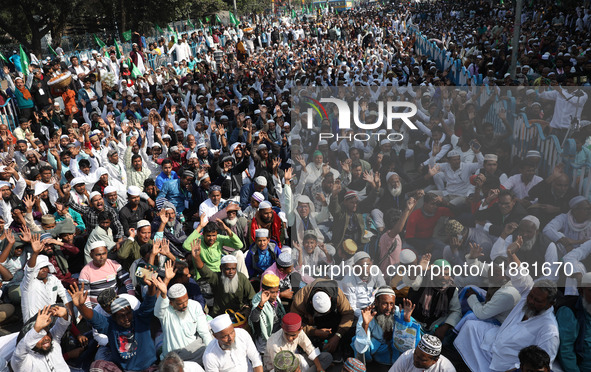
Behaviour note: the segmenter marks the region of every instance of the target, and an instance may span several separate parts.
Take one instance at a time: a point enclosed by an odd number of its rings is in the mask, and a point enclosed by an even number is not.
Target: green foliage
[[[262,13],[267,10],[270,10],[272,6],[271,0],[262,0],[258,1],[248,0],[237,0],[237,7],[239,14]]]

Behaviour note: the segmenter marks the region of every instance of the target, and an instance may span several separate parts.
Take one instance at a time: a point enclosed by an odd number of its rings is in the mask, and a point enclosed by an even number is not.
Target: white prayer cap
[[[390,140],[388,139],[382,139],[380,143],[380,145],[384,145],[390,143]]]
[[[179,298],[187,294],[187,291],[184,285],[180,283],[177,283],[173,285],[168,289],[167,295],[169,299],[174,299]]]
[[[261,186],[267,186],[267,180],[266,178],[262,176],[259,176],[254,179],[255,183]]]
[[[416,254],[410,249],[403,249],[400,253],[399,257],[400,261],[400,263],[405,264],[410,264],[416,260]]]
[[[536,229],[539,229],[540,223],[539,219],[536,217],[532,215],[529,215],[522,218],[521,222],[526,221],[528,221],[532,223],[536,226]]]
[[[395,172],[388,172],[386,176],[386,181],[388,181],[392,176],[396,176],[399,174]]]
[[[92,191],[94,192],[91,192],[89,196],[89,200],[92,201],[93,198],[97,196],[101,196],[100,192],[96,191]]]
[[[69,139],[69,136],[65,134],[63,135],[62,136],[61,134],[60,139]]]
[[[422,336],[422,337],[418,345],[418,348],[425,353],[431,356],[435,356],[436,357],[440,355],[442,348],[442,344],[441,340],[437,337],[433,335],[426,334]]]
[[[187,157],[187,159],[198,158],[198,155],[194,152],[190,152],[190,153]]]
[[[268,237],[269,235],[269,230],[267,229],[256,229],[255,232],[255,238],[264,237]]]
[[[288,223],[287,216],[286,218],[286,213],[282,211],[281,210],[278,214],[279,217],[284,223]]]
[[[127,192],[130,196],[139,196],[141,193],[141,189],[137,186],[132,186],[134,185],[130,186],[129,185]]]
[[[85,183],[83,179],[79,177],[76,177],[71,180],[70,184],[73,186],[80,184],[84,184]]]
[[[141,228],[148,226],[150,226],[150,222],[147,220],[139,220],[136,225],[136,229],[139,230]]]
[[[325,140],[323,139],[318,142],[318,146],[327,145],[328,145],[328,142]],[[292,136],[292,140],[293,140],[295,136]],[[299,140],[299,135],[298,138]]]
[[[576,196],[569,201],[569,208],[573,208],[579,204],[587,200],[586,199],[584,196]]]
[[[100,176],[107,174],[108,174],[108,170],[107,169],[103,167],[99,167],[97,171]]]
[[[0,181],[0,189],[4,187],[8,187],[11,188],[11,183],[4,181]]]
[[[259,204],[259,210],[268,209],[272,208],[272,206],[270,202],[268,201],[264,201]]]
[[[331,308],[331,300],[327,293],[322,291],[319,291],[314,295],[312,299],[313,307],[315,311],[321,314],[324,314],[328,312]]]
[[[456,150],[452,150],[447,153],[447,157],[449,158],[458,156],[462,155]]]
[[[36,265],[36,269],[40,269],[44,267],[49,267],[50,274],[51,273],[56,273],[56,270],[54,266],[49,260],[47,256],[43,255],[39,255],[37,258]]]
[[[252,198],[259,202],[259,203],[264,201],[265,199],[263,194],[259,192],[254,192],[252,196]]]
[[[231,263],[236,263],[237,265],[237,258],[234,256],[230,254],[222,256],[221,261],[221,265]]]
[[[222,331],[232,326],[232,321],[229,315],[227,314],[223,314],[216,317],[210,322],[210,326],[214,334]]]
[[[37,182],[35,185],[34,192],[34,196],[37,196],[46,191],[54,185],[44,183],[42,182]]]
[[[129,302],[126,298],[122,297],[117,297],[111,304],[111,313],[114,314],[119,311],[131,306]]]
[[[113,186],[107,186],[106,188],[105,186],[104,192],[103,192],[105,196],[109,194],[117,191],[115,187]]]
[[[484,161],[498,161],[498,156],[495,154],[486,154],[484,157]]]
[[[125,63],[121,66],[124,68],[129,68],[128,64]]]
[[[101,247],[106,247],[106,243],[104,241],[100,240],[98,241],[92,242],[90,245],[90,251],[92,251],[94,249]]]
[[[541,155],[539,151],[535,150],[529,150],[527,153],[525,158],[541,158]]]

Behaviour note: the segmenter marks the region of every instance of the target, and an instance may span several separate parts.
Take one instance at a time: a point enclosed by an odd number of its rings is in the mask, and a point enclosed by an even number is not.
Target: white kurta
[[[215,340],[208,345],[204,353],[203,359],[204,365],[204,369],[209,372],[245,372],[262,365],[262,361],[254,343],[250,335],[244,329],[235,328],[235,350],[222,350],[217,340]]]
[[[210,343],[212,339],[207,322],[206,317],[200,304],[193,300],[189,299],[188,306],[184,312],[178,312],[171,306],[168,298],[163,299],[161,296],[158,296],[155,307],[154,315],[159,319],[162,324],[164,338],[162,350],[162,357],[169,353],[168,352],[186,347],[188,345],[197,339],[196,334],[199,334],[206,346]]]
[[[534,344],[545,350],[549,355],[552,363],[556,357],[560,341],[557,322],[551,307],[539,315],[523,321],[523,309],[527,301],[527,296],[533,285],[533,281],[531,277],[516,276],[511,278],[512,283],[522,294],[522,298],[500,327],[492,324],[479,321],[467,321],[454,341],[454,345],[470,369],[474,371],[484,372],[493,371],[506,371],[520,366],[518,354],[522,348]]]
[[[455,368],[449,360],[443,356],[439,357],[437,362],[434,365],[427,369],[420,369],[415,367],[413,359],[414,349],[410,349],[412,350],[408,350],[399,357],[394,364],[389,370],[389,372],[454,372],[457,370]]]

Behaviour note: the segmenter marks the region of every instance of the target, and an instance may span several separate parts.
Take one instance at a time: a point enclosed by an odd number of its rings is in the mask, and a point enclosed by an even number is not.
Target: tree
[[[41,39],[50,32],[55,41],[60,39],[67,25],[76,15],[84,5],[83,0],[46,0],[42,1],[32,0],[3,0],[3,4],[0,10],[0,29],[11,36],[28,49],[40,55],[41,51]]]

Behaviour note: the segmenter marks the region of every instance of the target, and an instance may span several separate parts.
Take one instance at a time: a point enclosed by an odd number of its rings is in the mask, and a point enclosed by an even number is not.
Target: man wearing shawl
[[[249,240],[252,245],[256,240],[255,232],[259,229],[266,229],[270,232],[268,238],[275,241],[278,247],[280,248],[285,237],[281,219],[275,211],[273,211],[271,203],[267,201],[262,201],[259,205],[258,211],[250,224],[249,236]]]
[[[458,291],[454,284],[451,275],[451,265],[446,260],[440,259],[433,262],[431,269],[425,275],[422,283],[414,283],[408,293],[408,299],[417,306],[413,313],[416,320],[422,325],[425,330],[431,332],[442,340],[448,331],[451,331],[461,318],[461,308],[458,296]]]

